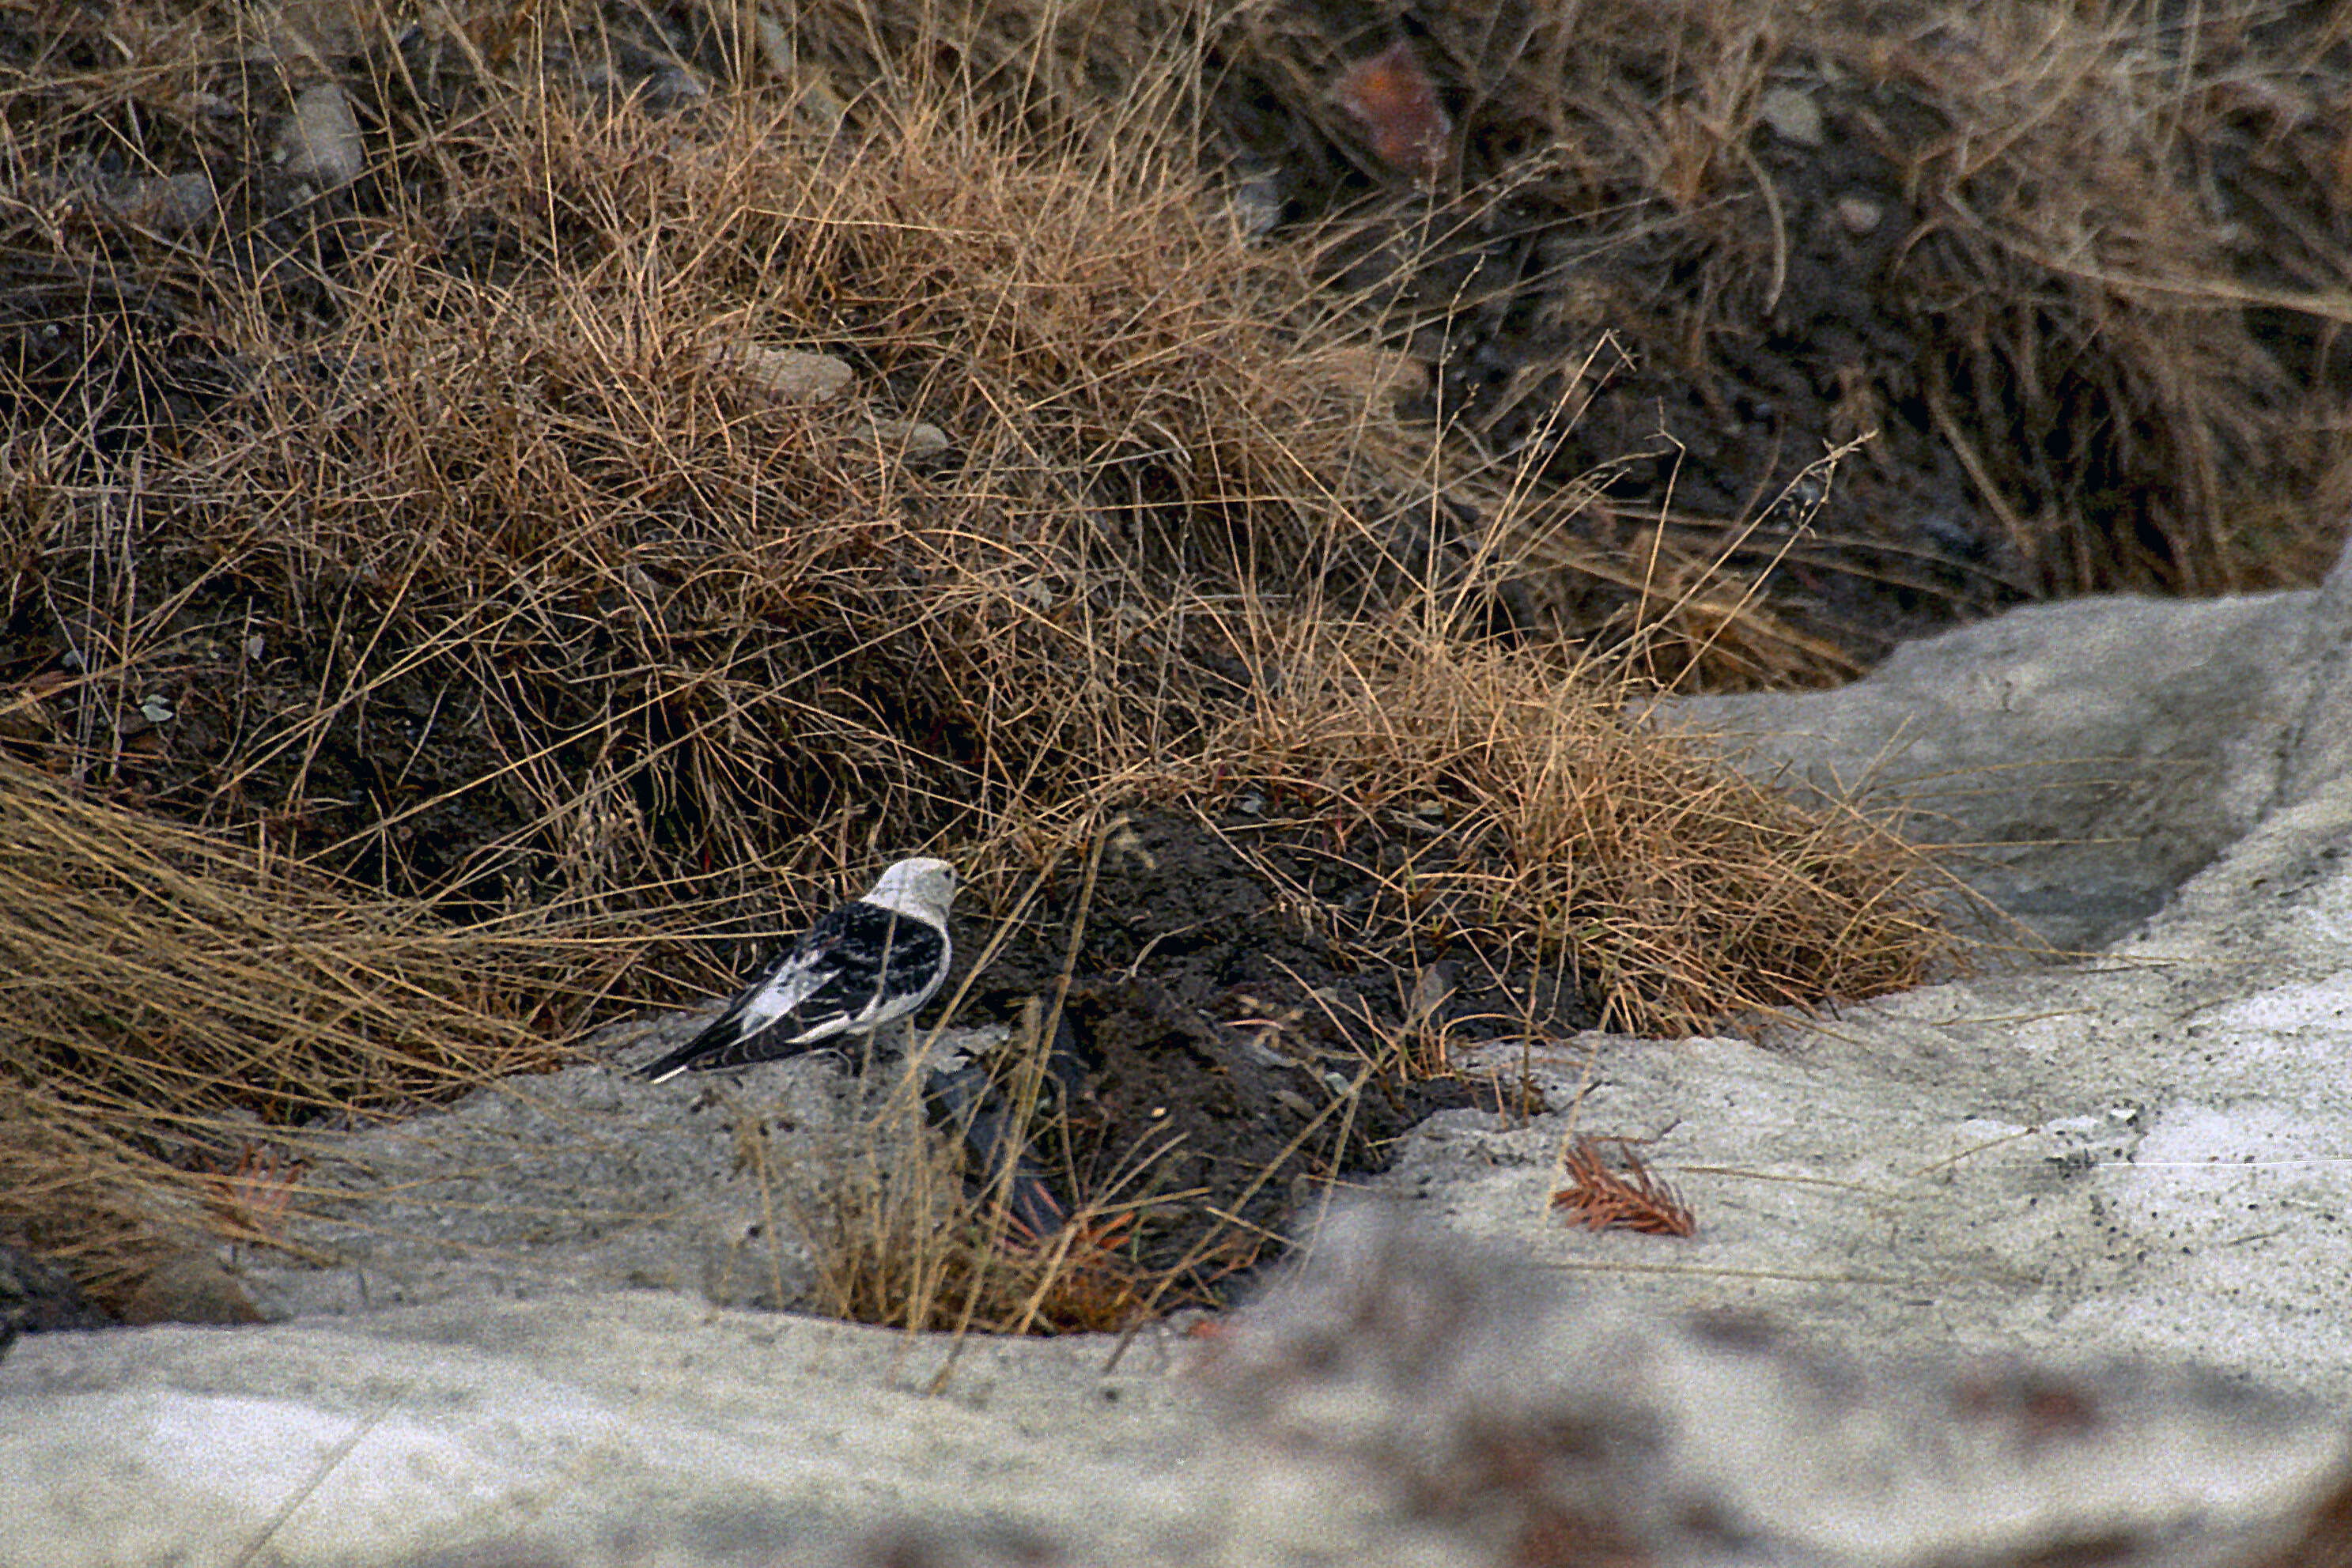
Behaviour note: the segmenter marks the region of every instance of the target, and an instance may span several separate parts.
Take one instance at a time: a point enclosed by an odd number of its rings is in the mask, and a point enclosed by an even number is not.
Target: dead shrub
[[[1624,690],[1583,670],[1550,672],[1516,653],[1413,632],[1384,640],[1318,646],[1286,665],[1277,691],[1228,738],[1236,769],[1289,790],[1307,814],[1322,811],[1382,837],[1387,897],[1366,923],[1441,954],[1453,947],[1537,965],[1565,965],[1601,1003],[1604,1026],[1649,1035],[1703,1031],[1753,1008],[1801,1007],[1823,996],[1864,997],[1918,984],[1955,955],[1921,898],[1934,873],[1918,854],[1869,822],[1801,807],[1675,740],[1644,733],[1623,717]]]

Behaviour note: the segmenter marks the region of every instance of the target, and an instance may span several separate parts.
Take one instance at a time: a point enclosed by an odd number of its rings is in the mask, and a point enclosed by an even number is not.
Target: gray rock
[[[1484,1562],[1873,1565],[2181,1560],[2260,1562],[2310,1541],[2352,1476],[2352,1436],[2335,1409],[2260,1395],[2206,1375],[2125,1364],[2034,1367],[1961,1359],[1824,1358],[1737,1316],[1680,1317],[1594,1302],[1590,1287],[1356,1209],[1328,1228],[1315,1257],[1220,1344],[1208,1376],[1247,1432],[1348,1468],[1368,1491],[1446,1530]]]
[[[324,188],[339,187],[357,178],[365,169],[365,149],[356,117],[342,89],[334,82],[321,82],[302,89],[279,132],[275,159],[288,176]]]
[[[775,402],[790,404],[820,404],[838,397],[855,379],[854,369],[836,356],[799,350],[781,350],[749,342],[730,342],[718,347],[711,355],[713,364],[740,376],[744,382]]]
[[[441,1112],[355,1133],[302,1138],[304,1217],[288,1236],[302,1262],[277,1253],[244,1259],[245,1278],[273,1315],[299,1317],[453,1300],[532,1299],[597,1288],[675,1290],[721,1305],[776,1308],[809,1305],[814,1265],[790,1222],[794,1206],[813,1200],[815,1174],[837,1167],[859,1108],[854,1083],[833,1057],[812,1055],[719,1076],[688,1075],[656,1086],[633,1082],[614,1065],[587,1065],[495,1084]],[[649,1057],[654,1041],[680,1042],[707,1018],[680,1018],[628,1035],[631,1053]]]
[[[934,423],[861,414],[852,428],[852,438],[882,457],[919,466],[941,463],[953,455],[953,440]]]
[[[0,1242],[0,1357],[22,1333],[103,1328],[114,1322],[106,1312],[89,1302],[69,1275],[60,1268],[15,1246]]]
[[[2303,776],[2343,776],[2352,723],[2341,663],[2352,616],[2352,572],[2340,565],[2326,589],[2187,602],[2116,596],[2032,607],[1902,648],[1869,676],[1834,692],[1673,698],[1654,710],[1659,725],[1703,737],[1756,773],[1799,784],[1896,822],[1916,842],[1961,846],[1946,860],[1962,880],[2047,941],[2070,948],[2095,946],[2145,920],[2174,889],[2252,827],[2278,800],[2293,765]]]
[[[217,194],[209,175],[200,171],[173,175],[135,179],[108,194],[103,202],[108,214],[118,221],[170,237],[180,235],[216,220],[218,213]]]
[[[2061,940],[2104,945],[2077,961],[1960,979],[1733,1040],[1579,1037],[1526,1059],[1549,1108],[1528,1120],[1457,1111],[1423,1124],[1384,1186],[1403,1231],[1339,1222],[1312,1241],[1294,1282],[1202,1347],[1154,1328],[1118,1358],[1101,1340],[964,1344],[740,1309],[708,1257],[736,1257],[760,1162],[821,1154],[838,1092],[817,1064],[782,1064],[666,1096],[589,1064],[309,1156],[331,1191],[338,1159],[405,1174],[406,1193],[362,1181],[310,1239],[332,1267],[247,1266],[246,1280],[294,1320],[249,1330],[164,1327],[26,1335],[0,1369],[0,1562],[1356,1563],[2023,1564],[2078,1560],[2244,1566],[2342,1562],[2352,1508],[2351,1403],[2352,1111],[2342,1090],[2352,1032],[2352,567],[2317,591],[2193,603],[2114,600],[2035,609],[1916,646],[1845,693],[1665,704],[1661,722],[1747,734],[1750,764],[1894,811],[1982,855],[1969,875]],[[1577,1134],[1628,1138],[1697,1216],[1692,1239],[1571,1228],[1550,1207],[1559,1151]]]
[[[1798,146],[1812,149],[1822,146],[1826,133],[1822,113],[1812,94],[1797,87],[1783,85],[1766,89],[1759,101],[1759,114],[1778,137]]]
[[[1679,701],[1661,707],[1661,722],[1742,735],[1749,765],[1887,810],[1983,857],[1963,870],[1983,894],[2067,931],[2122,933],[2097,953],[2056,967],[1990,973],[1768,1029],[1761,1037],[1658,1042],[1590,1035],[1535,1053],[1529,1065],[1553,1112],[1515,1126],[1455,1112],[1424,1125],[1389,1184],[1449,1222],[1549,1265],[1590,1272],[1601,1293],[1653,1304],[1763,1311],[1830,1343],[2009,1354],[2098,1351],[2189,1359],[2336,1399],[2352,1397],[2352,1320],[2339,1308],[2352,1242],[2341,1062],[2352,1055],[2352,771],[2345,764],[2352,567],[2340,565],[2322,591],[2183,604],[2122,599],[2044,607],[1910,647],[1875,676],[1838,693]],[[1574,1132],[1627,1137],[1698,1213],[1689,1242],[1539,1226],[1559,1150]]]

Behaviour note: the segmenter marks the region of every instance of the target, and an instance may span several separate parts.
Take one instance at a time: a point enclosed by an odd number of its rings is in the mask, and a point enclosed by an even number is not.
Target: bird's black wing
[[[865,1027],[864,1020],[877,1014],[899,1015],[924,1001],[936,990],[947,968],[949,947],[945,933],[913,916],[861,901],[836,910],[826,923],[822,962],[826,977],[794,1009],[801,1032],[818,1040],[828,1034]]]
[[[883,1004],[912,995],[926,1000],[945,971],[948,945],[943,934],[920,920],[860,900],[838,907],[812,926],[788,953],[740,994],[719,1018],[682,1046],[636,1071],[641,1078],[658,1080],[681,1070],[711,1071],[799,1055],[856,1026],[856,1020]]]

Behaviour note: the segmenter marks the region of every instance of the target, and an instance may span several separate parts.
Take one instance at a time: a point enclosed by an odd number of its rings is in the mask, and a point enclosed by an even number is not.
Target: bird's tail
[[[701,1048],[698,1041],[689,1041],[654,1061],[631,1070],[631,1076],[641,1081],[655,1083],[665,1082],[688,1070],[694,1057]]]
[[[818,1050],[833,1048],[835,1037],[826,1036],[815,1040],[800,1038],[776,1041],[774,1028],[744,1030],[739,1013],[730,1012],[681,1046],[656,1060],[633,1071],[633,1076],[649,1082],[662,1082],[687,1071],[715,1071],[800,1056]]]

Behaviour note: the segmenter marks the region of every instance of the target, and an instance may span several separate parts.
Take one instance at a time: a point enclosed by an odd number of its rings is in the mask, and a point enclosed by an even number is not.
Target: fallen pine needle
[[[1580,1134],[1567,1149],[1562,1164],[1568,1183],[1552,1196],[1550,1207],[1563,1211],[1570,1221],[1594,1229],[1619,1228],[1647,1234],[1689,1237],[1696,1232],[1695,1216],[1672,1187],[1653,1176],[1634,1152],[1621,1146],[1621,1157],[1626,1168],[1622,1175],[1610,1168],[1601,1155],[1598,1139]]]

